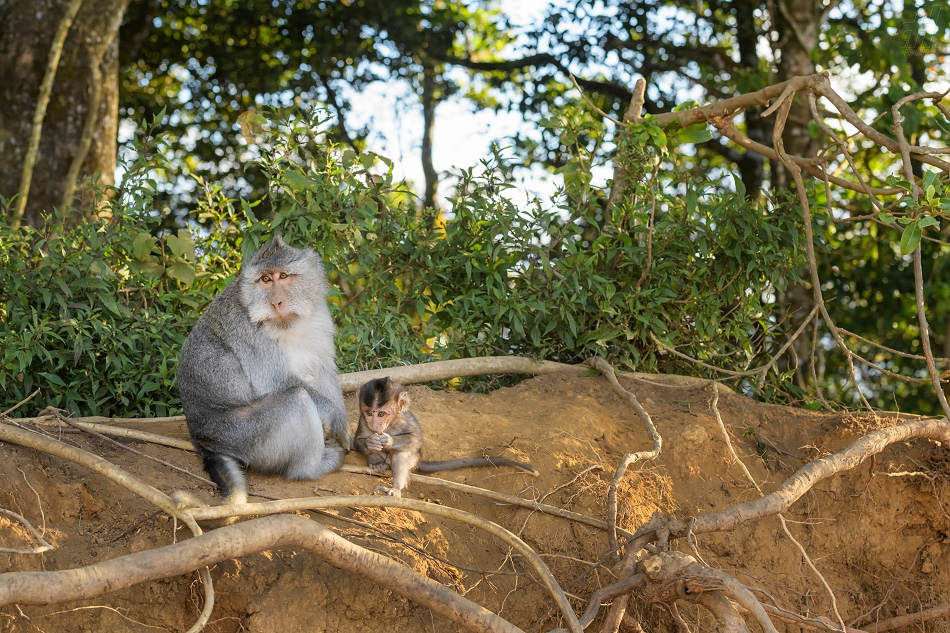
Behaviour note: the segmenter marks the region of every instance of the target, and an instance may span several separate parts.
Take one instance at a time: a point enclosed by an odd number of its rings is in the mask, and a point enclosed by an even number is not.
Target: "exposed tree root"
[[[922,624],[940,618],[950,618],[950,605],[944,605],[939,606],[916,613],[898,616],[890,619],[871,624],[865,625],[862,629],[868,633],[882,633],[909,626]]]
[[[548,589],[559,606],[570,630],[575,633],[580,633],[582,629],[563,591],[539,555],[517,536],[501,526],[477,516],[454,508],[410,499],[385,496],[361,496],[321,497],[290,499],[271,502],[195,508],[189,510],[194,519],[200,522],[236,516],[253,516],[300,510],[313,510],[350,507],[393,507],[416,511],[459,521],[486,531],[500,539],[520,553],[539,576],[541,584]]]
[[[622,387],[615,376],[613,367],[601,358],[593,357],[586,364],[600,371],[610,385],[613,391],[626,400],[637,413],[644,425],[653,442],[652,450],[627,454],[622,459],[609,486],[607,498],[608,533],[610,549],[616,550],[618,546],[616,521],[617,517],[617,490],[628,467],[638,461],[658,458],[662,445],[662,438],[657,431],[650,416],[643,408],[634,394]]]
[[[222,528],[176,544],[124,556],[78,569],[46,572],[13,572],[0,575],[0,606],[9,604],[42,605],[86,599],[142,582],[185,574],[204,566],[265,550],[286,547],[301,547],[336,567],[366,577],[428,608],[468,630],[489,633],[495,631],[514,633],[521,631],[518,627],[438,583],[396,561],[351,543],[315,522],[298,516],[281,515],[261,518]]]
[[[573,365],[548,361],[538,361],[527,357],[511,356],[499,356],[478,358],[449,360],[365,371],[339,375],[339,380],[344,392],[356,391],[365,381],[387,376],[403,384],[410,384],[468,376],[498,374],[514,374],[541,375],[555,373],[566,373],[572,375],[578,375],[588,370],[586,365]],[[670,384],[687,385],[703,385],[709,383],[706,379],[684,376],[646,374],[637,372],[621,372],[620,376],[646,378],[666,381]]]
[[[818,459],[802,467],[773,492],[756,500],[740,504],[712,514],[697,517],[691,528],[696,534],[733,530],[745,522],[776,514],[786,509],[814,486],[818,482],[837,473],[854,468],[868,458],[878,454],[891,444],[912,439],[923,439],[942,442],[950,442],[950,425],[946,418],[907,421],[895,426],[874,430],[854,442],[841,452]]]
[[[573,633],[581,633],[580,625],[563,592],[546,565],[535,552],[515,535],[498,525],[471,514],[455,509],[408,499],[362,496],[296,499],[256,504],[246,504],[188,509],[179,508],[168,495],[143,482],[106,460],[81,449],[64,444],[54,439],[7,424],[0,423],[0,441],[7,441],[39,450],[82,465],[107,477],[176,517],[183,519],[196,534],[202,533],[196,523],[237,516],[256,515],[307,509],[315,510],[336,507],[400,507],[461,521],[488,531],[519,551],[540,576],[541,583],[552,593]],[[206,591],[211,592],[210,575],[206,583]],[[210,611],[208,605],[213,594],[209,593],[205,611]]]
[[[606,522],[557,507],[511,495],[469,485],[424,475],[410,474],[410,481],[433,485],[469,494],[477,495],[503,503],[520,506],[535,511],[563,518],[603,530],[608,530],[609,526]],[[368,467],[344,465],[342,471],[379,477],[380,474]],[[634,534],[621,528],[617,528],[617,532],[626,538],[631,538]]]
[[[194,448],[190,441],[166,436],[149,432],[92,421],[96,418],[69,418],[70,425],[83,430],[94,432],[113,437],[118,437],[137,440],[158,445],[163,445],[193,452]],[[60,426],[63,424],[53,415],[44,415],[34,418],[23,418],[15,420],[21,424],[31,424],[39,426]],[[171,421],[185,423],[184,415]]]
[[[54,549],[52,545],[45,540],[38,530],[23,516],[15,512],[0,508],[0,513],[9,517],[21,523],[30,533],[33,537],[41,545],[31,548],[20,548],[0,547],[0,553],[25,554],[37,554]]]
[[[185,520],[186,518],[168,495],[134,477],[126,471],[98,456],[78,448],[68,445],[46,436],[5,423],[0,423],[0,441],[10,442],[52,455],[81,465],[106,477],[163,510],[172,516]]]

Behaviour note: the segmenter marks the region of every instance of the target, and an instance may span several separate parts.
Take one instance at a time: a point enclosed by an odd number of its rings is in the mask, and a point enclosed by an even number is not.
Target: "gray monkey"
[[[178,386],[191,439],[209,475],[228,504],[247,503],[247,488],[244,469],[296,479],[315,479],[339,469],[353,441],[335,364],[334,327],[326,302],[327,280],[321,259],[313,250],[289,247],[279,235],[249,258],[233,281],[211,302],[186,339],[178,369]]]

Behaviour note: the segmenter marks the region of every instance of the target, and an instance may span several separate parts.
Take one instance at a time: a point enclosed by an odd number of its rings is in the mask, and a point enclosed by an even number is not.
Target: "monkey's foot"
[[[383,492],[387,495],[399,498],[401,497],[401,491],[397,489],[391,487],[383,486],[377,486],[373,491]]]

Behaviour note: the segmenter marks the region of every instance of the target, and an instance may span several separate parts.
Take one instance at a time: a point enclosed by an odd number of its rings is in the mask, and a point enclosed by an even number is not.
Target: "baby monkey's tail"
[[[422,473],[428,473],[441,472],[473,467],[493,467],[508,466],[517,468],[533,476],[538,476],[539,472],[529,464],[503,457],[495,456],[491,457],[472,457],[452,460],[438,461],[419,461],[414,471]]]

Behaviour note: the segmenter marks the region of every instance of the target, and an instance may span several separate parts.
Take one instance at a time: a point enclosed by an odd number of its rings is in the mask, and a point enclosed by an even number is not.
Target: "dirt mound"
[[[789,528],[832,589],[844,622],[870,630],[872,623],[950,603],[950,472],[947,448],[929,441],[897,443],[851,470],[819,482],[785,513]],[[523,497],[603,520],[608,486],[623,455],[653,446],[639,417],[602,379],[549,375],[482,396],[409,387],[414,407],[426,433],[426,459],[502,454],[532,463],[542,474],[536,478],[512,470],[473,469],[441,474],[441,478]],[[36,555],[0,553],[0,565],[7,571],[70,569],[186,539],[167,515],[103,477],[74,464],[12,444],[2,444],[0,507],[24,515],[55,548]],[[299,549],[265,551],[213,566],[215,606],[207,631],[455,631],[455,625],[373,583],[336,569]],[[528,631],[562,626],[555,604],[517,553],[496,538],[466,525],[405,510],[367,508],[309,515],[355,543],[396,558]],[[633,532],[657,512],[683,519],[709,514],[761,496],[732,457],[711,407],[713,391],[709,384],[667,386],[655,381],[621,379],[650,414],[664,442],[659,459],[634,464],[624,477],[618,500],[619,526]],[[871,429],[895,424],[897,420],[846,414],[825,414],[761,404],[721,390],[718,407],[739,457],[765,492],[773,491],[805,463],[841,450]],[[693,548],[682,538],[672,546],[756,589],[759,600],[810,617],[836,618],[827,590],[774,516],[747,523],[732,531],[698,535]],[[1,631],[184,631],[193,624],[202,608],[203,592],[197,573],[137,585],[85,601],[45,607],[0,608]],[[593,591],[616,582],[611,565],[597,565],[609,550],[605,531],[562,518],[415,481],[406,495],[472,512],[510,529],[538,552],[581,613]],[[166,493],[187,488],[210,499],[210,487],[164,465],[141,458],[85,434],[57,432],[61,439],[98,454]],[[251,474],[250,491],[285,497],[339,494],[371,495],[378,479],[341,471],[316,482],[289,482]],[[667,607],[634,598],[628,611],[650,632],[677,631]],[[203,475],[196,456],[174,448],[122,440],[149,454]],[[0,514],[0,547],[32,547],[36,543],[19,521]],[[693,631],[712,630],[715,623],[709,612],[681,601],[680,614]],[[128,426],[187,439],[183,423],[137,423]],[[949,632],[950,621],[946,615],[905,631]],[[350,453],[347,464],[365,465],[358,454]],[[355,398],[347,398],[352,421],[356,419]],[[802,630],[779,622],[779,630]]]

